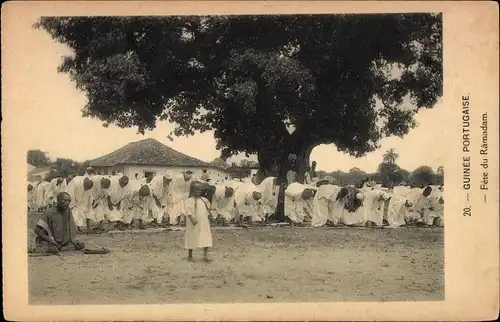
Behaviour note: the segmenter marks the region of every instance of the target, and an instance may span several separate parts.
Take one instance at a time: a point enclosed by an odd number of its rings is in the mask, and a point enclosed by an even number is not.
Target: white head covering
[[[173,177],[172,173],[171,171],[167,171],[164,175],[165,178],[168,179],[172,179]]]
[[[356,198],[360,200],[363,200],[364,198],[364,194],[363,194],[360,192],[359,191],[356,195]]]

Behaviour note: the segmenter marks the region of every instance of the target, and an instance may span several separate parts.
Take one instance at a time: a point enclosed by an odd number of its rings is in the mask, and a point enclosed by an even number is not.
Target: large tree
[[[51,167],[57,171],[62,177],[66,177],[69,175],[77,175],[82,165],[80,162],[71,159],[63,158],[57,158],[56,161],[51,164]]]
[[[378,148],[380,139],[392,135],[403,136],[415,125],[414,115],[418,109],[432,107],[442,93],[442,19],[440,14],[411,14],[242,16],[152,17],[60,17],[42,18],[37,26],[49,32],[53,39],[69,46],[75,55],[64,58],[59,71],[69,74],[77,87],[86,93],[88,101],[82,111],[84,116],[94,117],[121,127],[137,127],[140,133],[154,128],[158,119],[177,123],[174,135],[188,135],[214,128],[218,148],[224,158],[237,153],[257,154],[261,171],[276,169],[282,179],[288,169],[287,156],[292,152],[298,156],[298,169],[301,180],[312,149],[319,144],[334,144],[339,150],[358,157]]]
[[[51,160],[50,159],[47,155],[47,153],[40,150],[29,150],[27,153],[27,163],[37,167],[46,167],[50,164]]]
[[[408,181],[409,177],[409,173],[405,170],[400,168],[399,166],[394,163],[382,162],[379,166],[376,175],[377,179],[383,186],[387,186],[391,183],[395,184],[399,184],[404,181]]]
[[[420,166],[411,173],[410,180],[411,184],[417,187],[423,187],[427,185],[431,185],[434,184],[435,180],[435,176],[434,172],[431,167],[427,166]]]

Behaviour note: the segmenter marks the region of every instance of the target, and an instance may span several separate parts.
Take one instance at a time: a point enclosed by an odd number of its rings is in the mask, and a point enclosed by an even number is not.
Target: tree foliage
[[[420,166],[411,173],[410,180],[411,185],[418,187],[421,187],[435,183],[435,176],[434,172],[431,167],[427,166]]]
[[[382,162],[379,166],[376,175],[376,181],[382,184],[383,186],[387,186],[392,183],[397,185],[403,182],[408,182],[409,176],[409,172],[405,170],[400,168],[397,164],[393,163],[386,162]]]
[[[175,135],[190,135],[197,131],[214,129],[218,148],[224,158],[239,152],[257,153],[261,169],[277,168],[282,177],[286,171],[286,156],[292,152],[299,156],[299,172],[303,172],[313,148],[320,144],[335,144],[337,149],[358,157],[378,148],[380,139],[392,135],[403,136],[415,125],[414,115],[419,108],[431,108],[442,94],[442,19],[440,14],[413,14],[244,16],[96,17],[58,17],[42,18],[36,26],[49,32],[53,39],[69,46],[74,52],[73,56],[65,57],[59,71],[69,74],[77,87],[86,93],[88,101],[82,112],[84,116],[93,117],[121,127],[137,127],[140,133],[154,128],[157,120],[167,120],[176,123]]]
[[[397,159],[399,156],[395,151],[395,149],[393,148],[388,149],[383,156],[383,162],[389,163],[391,164],[395,164]]]
[[[32,165],[36,167],[46,167],[50,164],[51,160],[50,159],[47,155],[47,153],[40,150],[29,150],[27,153],[27,163]]]
[[[65,177],[69,176],[70,175],[78,175],[79,173],[80,168],[82,167],[82,163],[79,162],[71,159],[63,158],[57,158],[56,161],[51,164],[51,167],[56,170],[59,174],[60,176]]]

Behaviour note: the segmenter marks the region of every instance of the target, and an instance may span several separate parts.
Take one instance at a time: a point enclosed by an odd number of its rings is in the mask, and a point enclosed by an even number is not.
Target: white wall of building
[[[199,178],[201,177],[203,168],[199,167],[173,167],[157,166],[135,165],[125,165],[122,173],[130,178],[134,178],[137,172],[139,178],[145,178],[149,171],[157,175],[165,174],[167,171],[171,171],[173,176],[180,175],[184,171],[189,170],[193,171],[193,175]],[[209,173],[210,177],[213,182],[224,179],[228,174],[220,169],[207,167],[207,172]]]

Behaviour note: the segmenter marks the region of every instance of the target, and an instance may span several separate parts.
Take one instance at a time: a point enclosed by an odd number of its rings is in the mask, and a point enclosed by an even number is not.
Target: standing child
[[[191,197],[188,198],[185,204],[186,215],[189,220],[186,220],[185,239],[185,248],[188,249],[188,261],[194,262],[192,255],[194,249],[199,248],[203,248],[204,252],[204,259],[207,263],[211,261],[208,257],[208,248],[212,246],[212,237],[209,219],[210,209],[210,202],[205,198],[201,196],[203,192],[203,184],[195,181],[191,185]]]

